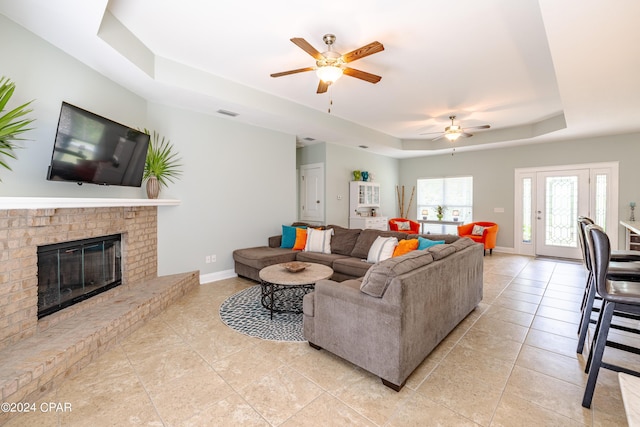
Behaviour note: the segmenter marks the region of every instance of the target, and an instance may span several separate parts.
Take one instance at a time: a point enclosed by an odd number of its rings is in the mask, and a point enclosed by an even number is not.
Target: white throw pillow
[[[472,230],[472,235],[482,236],[484,231],[485,227],[480,226],[478,225],[474,225],[473,229]]]
[[[398,230],[406,231],[411,229],[410,223],[407,221],[396,221],[397,227],[398,225]]]
[[[307,231],[307,236],[306,245],[304,251],[309,252],[318,252],[327,254],[331,254],[331,247],[330,245],[331,237],[333,234],[334,229],[323,230],[319,230],[308,228]]]
[[[398,239],[395,237],[386,237],[378,236],[370,248],[368,253],[367,262],[370,263],[376,263],[387,259],[392,257],[394,250],[398,243]]]

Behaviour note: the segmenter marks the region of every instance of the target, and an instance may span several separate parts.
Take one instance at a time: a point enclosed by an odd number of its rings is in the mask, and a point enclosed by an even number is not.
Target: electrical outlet
[[[211,262],[214,263],[216,262],[216,255],[214,254],[209,258],[211,258]]]
[[[207,263],[211,263],[211,256],[207,255],[205,258],[205,262]]]

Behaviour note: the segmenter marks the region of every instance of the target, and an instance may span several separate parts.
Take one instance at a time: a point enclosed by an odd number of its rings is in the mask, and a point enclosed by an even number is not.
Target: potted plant
[[[170,140],[160,136],[155,130],[152,135],[149,130],[144,129],[144,132],[151,135],[144,169],[143,178],[146,182],[146,188],[148,197],[154,199],[158,197],[161,188],[168,186],[168,182],[172,182],[181,176],[182,172],[181,168],[182,166],[181,161],[174,149],[173,145]]]
[[[33,110],[27,108],[32,101],[26,103],[19,106],[8,112],[4,113],[5,107],[15,91],[15,84],[9,79],[1,76],[0,81],[0,166],[10,170],[11,168],[4,158],[6,157],[16,159],[14,150],[21,147],[15,142],[23,139],[19,135],[32,129],[28,127],[34,120],[23,117],[28,114]]]
[[[441,221],[444,215],[444,211],[446,210],[446,207],[439,205],[436,207],[437,219]]]

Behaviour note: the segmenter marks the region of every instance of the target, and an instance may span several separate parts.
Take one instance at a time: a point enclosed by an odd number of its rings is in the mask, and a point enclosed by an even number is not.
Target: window
[[[467,223],[472,221],[473,213],[473,177],[467,176],[465,177],[455,177],[433,178],[418,179],[417,184],[417,219],[438,220],[437,211],[438,205],[444,208],[442,221],[458,221]]]

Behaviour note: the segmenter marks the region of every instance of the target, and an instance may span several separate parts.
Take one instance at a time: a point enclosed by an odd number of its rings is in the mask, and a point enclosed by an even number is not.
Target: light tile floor
[[[581,264],[536,259],[496,253],[485,257],[484,301],[459,325],[414,372],[400,394],[383,386],[378,378],[324,351],[313,350],[305,343],[285,343],[265,341],[240,334],[223,325],[217,311],[227,297],[255,283],[240,278],[204,284],[124,340],[44,398],[42,402],[71,403],[71,411],[24,414],[9,421],[8,426],[120,426],[131,425],[168,426],[341,426],[346,425],[381,426],[581,426],[625,426],[626,422],[616,374],[602,369],[591,410],[580,407],[587,375],[583,371],[586,358],[575,353],[579,306],[586,276]],[[623,353],[608,349],[605,356],[627,363],[639,363]]]

